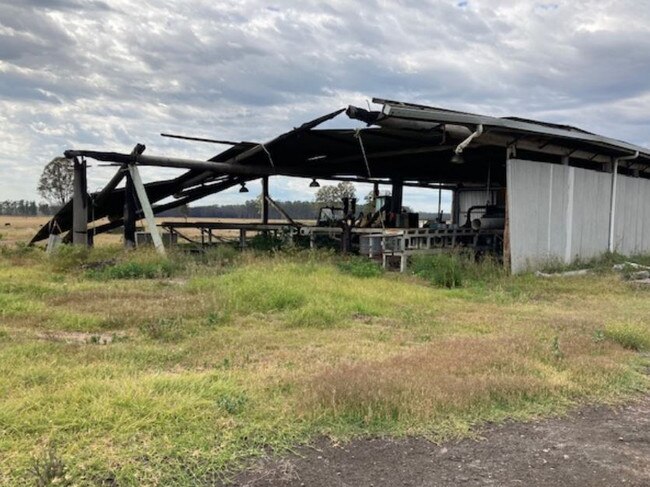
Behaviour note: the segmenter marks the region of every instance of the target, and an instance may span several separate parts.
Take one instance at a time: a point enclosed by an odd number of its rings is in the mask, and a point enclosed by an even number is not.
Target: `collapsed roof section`
[[[626,158],[621,170],[649,177],[650,150],[569,127],[515,118],[497,118],[381,99],[373,99],[383,107],[375,112],[352,106],[345,110],[348,117],[365,123],[366,127],[355,129],[317,129],[319,125],[341,114],[343,109],[320,117],[264,143],[239,142],[207,161],[143,155],[144,147],[129,154],[76,150],[66,151],[66,158],[87,157],[114,163],[118,168],[118,173],[103,191],[89,195],[88,223],[95,222],[94,234],[123,226],[125,189],[116,187],[128,164],[183,168],[188,170],[177,178],[149,183],[144,186],[156,214],[224,190],[246,181],[266,176],[279,175],[323,179],[386,183],[397,181],[410,185],[426,186],[434,183],[455,186],[482,186],[489,176],[493,187],[505,186],[505,162],[507,153],[531,160],[561,162],[563,158],[571,158],[571,165],[602,169],[614,159]],[[50,235],[68,232],[72,226],[72,205],[70,201],[32,238],[32,243],[45,239]],[[109,223],[98,224],[105,217]],[[175,199],[162,204],[169,196]],[[142,218],[141,209],[135,216]]]

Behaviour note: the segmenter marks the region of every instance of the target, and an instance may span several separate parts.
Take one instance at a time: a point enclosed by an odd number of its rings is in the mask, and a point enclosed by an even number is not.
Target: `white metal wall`
[[[639,178],[635,178],[618,175],[617,179],[616,200],[614,215],[614,246],[616,251],[625,255],[630,255],[650,252],[650,180]]]
[[[557,261],[569,263],[578,258],[586,259],[600,255],[608,250],[612,179],[612,174],[565,166],[513,159],[508,161],[507,169],[511,264],[512,272],[519,272],[537,267],[546,262]],[[614,240],[615,250],[625,255],[650,252],[650,180],[619,175],[617,179],[616,200],[614,215]]]

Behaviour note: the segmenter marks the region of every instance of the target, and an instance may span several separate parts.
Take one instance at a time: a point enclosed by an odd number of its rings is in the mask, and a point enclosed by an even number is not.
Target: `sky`
[[[39,199],[35,186],[44,165],[68,148],[100,149],[129,152],[137,142],[147,144],[147,153],[207,159],[227,147],[160,138],[161,131],[229,140],[265,141],[310,119],[351,104],[366,107],[374,96],[499,116],[511,115],[578,126],[587,130],[650,147],[650,0],[580,0],[545,2],[521,0],[281,1],[251,0],[166,1],[96,0],[0,0],[0,199]],[[271,195],[277,199],[312,199],[315,192],[304,179],[271,178]],[[405,189],[405,204],[417,210],[436,211],[438,195],[428,190]],[[220,204],[238,203],[259,193],[259,185],[249,184],[251,193],[241,195],[234,189],[201,201]],[[89,190],[99,189],[110,177],[113,169],[93,163],[89,173]],[[144,180],[165,178],[177,174],[174,170],[144,168]],[[344,116],[327,123],[329,127],[352,125]],[[359,197],[367,193],[368,187],[359,186]]]

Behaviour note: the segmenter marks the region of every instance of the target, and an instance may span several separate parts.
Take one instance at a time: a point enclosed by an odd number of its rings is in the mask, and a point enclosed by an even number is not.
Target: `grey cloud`
[[[29,0],[0,4],[0,107],[9,114],[2,130],[16,135],[11,146],[0,143],[7,155],[0,164],[3,172],[20,165],[31,175],[2,190],[34,198],[35,181],[44,163],[56,154],[40,155],[47,151],[60,151],[71,145],[128,150],[137,140],[147,143],[152,151],[209,157],[216,148],[160,139],[157,134],[162,130],[235,139],[262,140],[348,102],[361,103],[373,96],[401,99],[499,115],[518,115],[577,125],[639,143],[648,143],[650,103],[650,10],[631,0],[604,2],[594,0],[546,2],[506,0],[500,2],[415,0],[352,2],[345,0],[308,0],[300,2],[250,0],[134,2],[130,0],[83,2],[79,0]],[[21,140],[25,150],[16,150]]]

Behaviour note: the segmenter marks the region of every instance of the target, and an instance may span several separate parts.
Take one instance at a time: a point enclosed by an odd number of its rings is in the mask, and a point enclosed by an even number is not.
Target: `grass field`
[[[51,217],[10,216],[0,215],[0,245],[9,246],[19,243],[26,243],[34,236],[39,229],[49,221]],[[187,221],[216,222],[259,223],[259,219],[235,219],[213,218],[190,218],[186,219],[182,217],[160,217],[155,219],[158,224],[165,222],[183,222]],[[121,228],[115,231],[101,234],[96,237],[95,244],[99,246],[112,245],[117,246],[122,242]],[[214,230],[213,235],[236,240],[239,236],[239,230]],[[183,229],[182,233],[192,239],[200,241],[200,231],[195,229]],[[312,224],[312,220],[297,220],[301,223]],[[98,220],[97,225],[107,223],[108,219]],[[270,223],[283,223],[285,220],[276,220],[271,219]],[[93,232],[91,226],[88,232]],[[139,222],[139,226],[145,223]]]
[[[5,244],[0,255],[0,485],[210,485],[254,456],[271,451],[282,451],[325,434],[338,442],[357,435],[422,435],[437,440],[469,435],[474,425],[511,418],[522,419],[561,412],[582,401],[619,402],[648,389],[646,352],[650,349],[650,289],[632,286],[606,270],[586,277],[540,279],[530,275],[512,277],[487,264],[458,280],[459,288],[437,287],[423,262],[418,263],[419,276],[384,273],[363,261],[347,260],[325,253],[238,254],[226,248],[198,257],[174,254],[167,261],[147,251],[127,253],[107,245],[88,254],[68,249],[48,258],[40,251]]]

